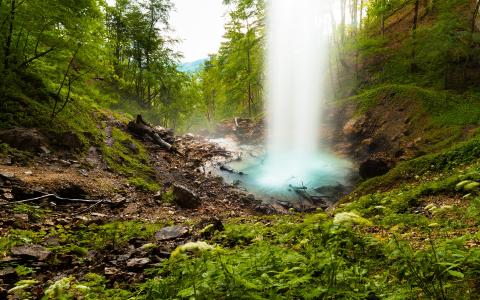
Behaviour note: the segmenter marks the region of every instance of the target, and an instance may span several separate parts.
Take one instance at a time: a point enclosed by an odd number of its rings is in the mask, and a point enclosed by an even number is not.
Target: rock
[[[13,194],[11,193],[4,193],[3,196],[4,199],[9,200],[13,200],[14,198]]]
[[[200,206],[201,202],[200,198],[192,191],[185,187],[181,185],[174,185],[173,187],[174,201],[176,204],[182,208],[188,209],[192,209],[196,208]]]
[[[48,144],[47,140],[43,134],[37,129],[31,128],[28,129],[24,128],[14,128],[0,131],[0,140],[8,144],[12,147],[22,150],[32,152],[43,153],[42,147],[46,147]]]
[[[322,186],[314,189],[316,191],[322,195],[329,197],[339,196],[344,194],[346,188],[342,184],[338,184],[336,185]]]
[[[72,151],[81,149],[84,145],[82,141],[76,133],[70,132],[66,131],[68,132],[53,132],[49,133],[48,137],[49,136],[52,142],[56,147],[67,150]]]
[[[112,200],[112,205],[116,207],[120,207],[127,203],[127,199],[124,197],[120,195],[115,195]]]
[[[15,174],[10,172],[0,172],[0,178],[2,178],[6,180],[10,180],[15,178]]]
[[[185,236],[189,231],[188,227],[182,226],[170,226],[172,227],[167,227],[163,228],[155,234],[157,241],[165,241],[179,238]]]
[[[199,231],[200,235],[204,238],[210,238],[216,231],[220,231],[220,232],[225,230],[224,226],[220,219],[216,217],[212,217],[212,218],[202,220],[196,227],[200,229]]]
[[[343,129],[343,133],[347,136],[352,136],[357,135],[361,132],[363,124],[366,122],[366,117],[367,116],[363,115],[361,116],[355,117],[351,119],[344,125]]]
[[[14,214],[14,219],[15,217],[16,221],[24,222],[28,222],[29,221],[29,217],[28,214]]]
[[[381,158],[373,158],[367,160],[360,164],[359,171],[360,176],[364,179],[367,179],[383,175],[387,173],[390,169],[391,168],[389,163],[385,160]]]
[[[120,273],[120,270],[114,267],[105,267],[104,272],[104,274],[108,276],[112,276],[116,275]]]
[[[34,175],[33,174],[33,172],[31,171],[25,171],[24,174],[28,176]]]
[[[52,253],[45,248],[39,245],[32,245],[34,244],[30,245],[15,246],[11,248],[11,253],[15,256],[24,257],[30,259],[35,259],[39,261],[45,261],[50,255]]]
[[[145,268],[150,262],[150,259],[148,258],[131,258],[133,259],[129,259],[126,264],[128,268],[137,269],[141,268]]]
[[[7,268],[0,270],[0,280],[4,283],[8,284],[12,284],[18,281],[18,275],[15,269],[11,267],[7,267]]]

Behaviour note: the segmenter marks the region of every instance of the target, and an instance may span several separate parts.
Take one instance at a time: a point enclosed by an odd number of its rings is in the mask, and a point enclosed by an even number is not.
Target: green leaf
[[[452,270],[449,270],[448,273],[452,276],[459,278],[464,278],[464,274],[460,272]]]

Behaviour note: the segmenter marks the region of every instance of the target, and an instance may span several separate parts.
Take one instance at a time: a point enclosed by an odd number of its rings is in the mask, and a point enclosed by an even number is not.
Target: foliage
[[[253,117],[261,112],[262,104],[263,79],[262,72],[263,65],[264,15],[264,8],[265,4],[263,0],[238,0],[236,1],[224,1],[232,7],[229,15],[230,21],[226,26],[225,40],[222,44],[218,54],[211,56],[199,76],[201,92],[203,98],[205,115],[210,123],[228,117],[243,115]]]

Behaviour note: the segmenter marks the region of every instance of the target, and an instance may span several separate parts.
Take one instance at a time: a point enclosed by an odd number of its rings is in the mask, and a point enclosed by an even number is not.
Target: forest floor
[[[480,175],[478,158],[480,138],[476,137],[458,143],[440,152],[401,161],[385,175],[366,180],[334,207],[309,213],[296,212],[280,206],[263,204],[251,194],[205,171],[205,163],[220,157],[234,160],[234,155],[203,137],[191,134],[171,137],[176,150],[167,151],[145,138],[140,139],[129,133],[127,122],[106,116],[99,128],[99,139],[91,141],[87,149],[78,152],[70,149],[55,150],[54,139],[35,130],[14,128],[16,140],[28,137],[43,143],[29,143],[32,151],[21,151],[2,144],[0,162],[0,299],[165,299],[194,297],[221,298],[227,293],[231,299],[251,298],[262,292],[266,299],[279,293],[290,299],[292,295],[336,295],[343,292],[348,299],[365,299],[368,295],[386,297],[393,292],[400,297],[418,293],[425,298],[443,293],[454,294],[459,290],[477,292],[476,275],[480,265],[478,222],[480,214]],[[220,125],[220,136],[235,134],[240,141],[256,140],[262,133],[261,123],[239,130],[237,121]],[[373,137],[385,127],[380,126],[359,139]],[[454,285],[454,289],[444,288],[444,282]],[[317,289],[318,286],[332,286],[327,290]],[[332,285],[332,275],[339,280]],[[361,123],[358,128],[372,127]]]
[[[153,171],[149,176],[159,187],[158,191],[133,184],[123,175],[109,165],[102,152],[102,146],[115,147],[116,141],[112,130],[125,130],[125,126],[113,122],[105,125],[104,145],[91,146],[86,153],[80,155],[68,152],[53,152],[47,151],[20,159],[15,155],[3,155],[0,161],[0,264],[0,298],[4,298],[18,280],[25,277],[37,281],[29,291],[37,299],[44,293],[41,287],[49,280],[74,274],[101,273],[117,282],[130,283],[144,281],[143,270],[161,262],[179,245],[198,240],[205,232],[205,228],[223,228],[221,220],[249,217],[265,213],[279,212],[281,208],[264,205],[252,195],[233,186],[224,183],[222,179],[206,173],[202,164],[216,156],[230,156],[228,152],[204,138],[190,134],[176,138],[175,143],[178,153],[164,150],[150,142],[141,142],[149,159],[145,162]],[[175,186],[183,190],[183,203],[175,203]],[[162,242],[153,252],[149,247],[156,242]],[[41,197],[50,194],[69,199],[65,200],[50,197]],[[93,201],[89,203],[78,202],[74,199]],[[136,148],[130,142],[129,147]],[[29,246],[17,246],[25,243]]]

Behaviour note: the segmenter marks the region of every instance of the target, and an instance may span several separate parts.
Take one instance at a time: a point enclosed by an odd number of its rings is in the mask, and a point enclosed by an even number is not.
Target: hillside
[[[339,26],[334,41],[335,53],[330,71],[335,94],[326,104],[324,138],[337,155],[353,161],[352,190],[325,187],[342,200],[325,209],[290,205],[280,202],[264,203],[236,183],[229,184],[207,167],[219,162],[245,159],[188,130],[249,143],[263,139],[264,129],[261,92],[264,1],[232,1],[231,21],[226,26],[226,41],[216,56],[179,66],[175,56],[163,42],[168,33],[149,29],[154,15],[159,23],[167,19],[170,1],[153,1],[148,9],[134,1],[118,1],[114,6],[37,0],[24,4],[0,2],[0,14],[8,25],[0,28],[2,42],[10,46],[9,53],[1,52],[0,126],[0,299],[477,299],[480,292],[480,99],[480,41],[478,9],[480,2],[460,0],[414,1],[352,1],[359,10],[349,8],[352,21]],[[43,12],[47,21],[43,26],[29,16],[34,12]]]
[[[191,62],[183,63],[178,66],[179,71],[181,71],[187,73],[197,73],[202,70],[207,59],[201,59]]]

